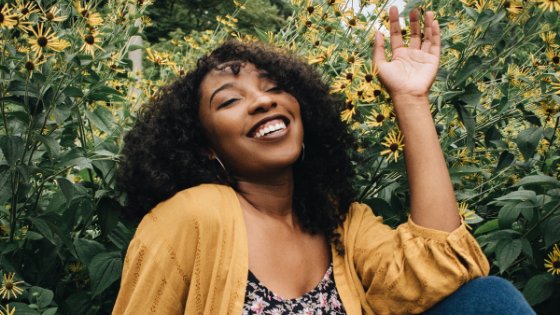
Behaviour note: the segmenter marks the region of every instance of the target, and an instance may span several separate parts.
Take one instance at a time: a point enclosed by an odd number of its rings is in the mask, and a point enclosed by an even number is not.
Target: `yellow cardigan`
[[[224,185],[205,184],[184,190],[157,206],[143,218],[127,251],[120,288],[113,314],[163,314],[167,315],[192,314],[241,314],[248,274],[248,243],[241,206],[233,189]],[[489,265],[478,244],[463,225],[450,233],[420,227],[410,220],[394,230],[383,224],[382,219],[373,215],[371,209],[363,204],[353,203],[346,219],[339,231],[346,251],[344,256],[339,256],[333,248],[332,253],[336,286],[347,314],[405,314],[422,312],[473,278],[488,274]]]

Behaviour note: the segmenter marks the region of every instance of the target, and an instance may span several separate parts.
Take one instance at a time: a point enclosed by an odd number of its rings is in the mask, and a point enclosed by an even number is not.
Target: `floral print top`
[[[244,305],[242,315],[256,314],[275,315],[337,315],[346,314],[334,282],[333,267],[332,262],[322,279],[316,287],[299,298],[289,299],[284,299],[271,291],[262,284],[254,275],[250,270],[249,272]]]

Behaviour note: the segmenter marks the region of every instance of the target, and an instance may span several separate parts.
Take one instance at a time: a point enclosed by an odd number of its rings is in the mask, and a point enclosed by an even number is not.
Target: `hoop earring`
[[[300,157],[299,162],[303,162],[305,159],[305,146],[303,142],[302,144],[302,149]]]
[[[212,158],[218,162],[224,171],[226,174],[227,172],[227,170],[224,165],[219,158],[216,155]]]

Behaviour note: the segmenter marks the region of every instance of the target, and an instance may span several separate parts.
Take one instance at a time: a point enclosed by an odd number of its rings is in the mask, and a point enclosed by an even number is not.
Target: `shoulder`
[[[138,228],[138,233],[143,232],[169,234],[174,234],[194,228],[197,229],[213,226],[221,222],[233,219],[239,205],[235,192],[231,187],[217,184],[203,184],[198,186],[193,187],[180,191],[170,198],[160,203],[147,214],[142,220]]]

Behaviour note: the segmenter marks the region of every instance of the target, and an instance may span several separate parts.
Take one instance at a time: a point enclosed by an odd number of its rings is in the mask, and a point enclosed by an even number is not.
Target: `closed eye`
[[[233,98],[231,99],[230,99],[222,103],[218,106],[218,109],[224,107],[225,107],[237,101],[239,99]]]
[[[282,88],[278,86],[274,86],[274,87],[268,89],[267,92],[278,92],[283,90]]]

